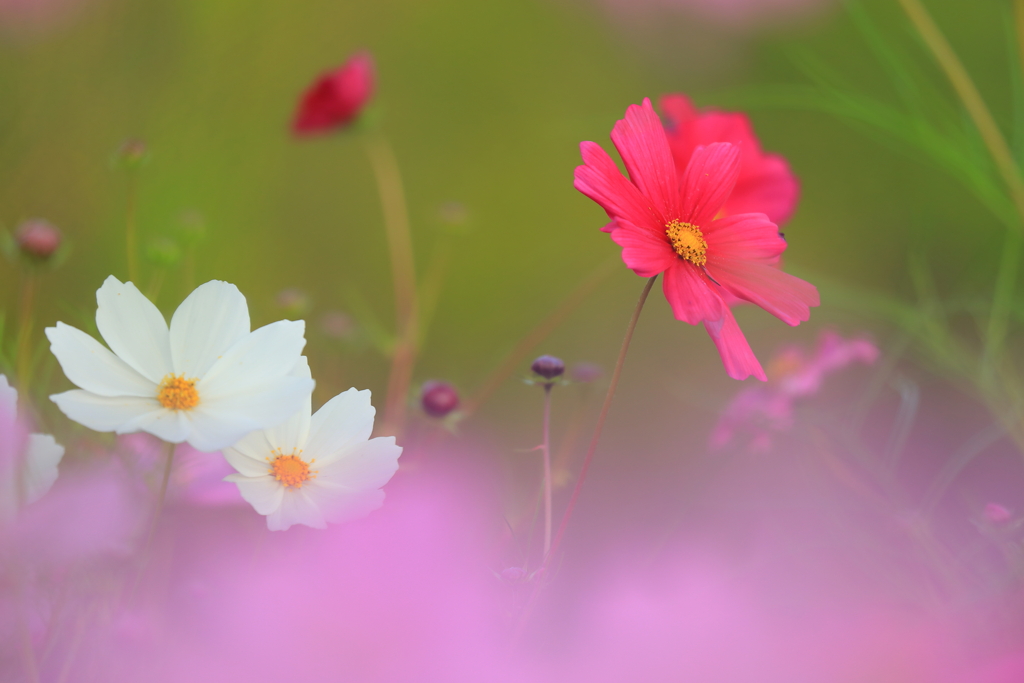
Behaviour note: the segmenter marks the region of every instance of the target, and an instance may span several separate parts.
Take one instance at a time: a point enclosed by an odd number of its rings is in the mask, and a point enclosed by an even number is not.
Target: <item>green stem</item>
[[[19,308],[19,323],[16,347],[16,353],[17,381],[26,393],[29,387],[32,364],[32,347],[31,343],[33,322],[33,310],[35,294],[36,278],[35,270],[28,268],[25,272]]]
[[[923,4],[918,0],[899,0],[901,5],[946,75],[978,130],[999,172],[1008,188],[1019,215],[1024,219],[1024,181],[1007,143],[999,128],[967,71]]]
[[[126,195],[126,243],[128,274],[128,279],[137,285],[141,285],[139,280],[138,257],[137,212],[137,196],[138,180],[136,171],[129,171],[128,175]]]
[[[392,272],[396,320],[396,341],[393,353],[381,432],[388,435],[399,436],[404,424],[407,398],[417,354],[419,305],[416,285],[415,266],[407,208],[401,174],[393,151],[385,138],[372,132],[364,138],[366,152],[374,173],[382,206]]]

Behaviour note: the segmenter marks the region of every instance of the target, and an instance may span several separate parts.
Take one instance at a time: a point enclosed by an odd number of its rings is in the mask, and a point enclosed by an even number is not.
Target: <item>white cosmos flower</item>
[[[64,447],[56,443],[51,435],[30,434],[24,422],[19,419],[17,412],[17,391],[10,386],[6,377],[0,373],[0,522],[10,522],[22,507],[37,500],[49,490],[58,477],[58,465],[64,454]]]
[[[266,515],[269,530],[285,530],[296,523],[323,529],[327,522],[341,522],[362,516],[381,506],[384,499],[382,487],[396,471],[402,448],[396,445],[394,437],[370,438],[375,412],[371,404],[369,390],[358,391],[353,388],[336,396],[311,415],[311,403],[308,398],[304,408],[278,427],[251,434],[223,452],[226,459],[239,472],[228,476],[225,480],[236,483],[242,496],[259,514]],[[308,365],[296,366],[296,374],[309,375]]]
[[[211,280],[194,290],[176,310],[169,327],[161,313],[132,283],[122,283],[111,275],[97,292],[97,327],[110,351],[86,333],[62,323],[45,330],[52,350],[69,380],[82,389],[50,396],[66,416],[94,430],[124,433],[146,431],[170,443],[187,442],[200,451],[217,451],[253,431],[280,424],[309,400],[314,384],[310,378],[290,375],[300,360],[304,342],[304,321],[280,321],[252,331],[245,298],[233,284]]]

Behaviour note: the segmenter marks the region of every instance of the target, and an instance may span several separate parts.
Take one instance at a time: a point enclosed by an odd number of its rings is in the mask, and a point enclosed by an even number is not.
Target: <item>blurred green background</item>
[[[111,155],[127,137],[144,140],[152,157],[138,178],[141,245],[174,233],[189,211],[203,215],[208,232],[196,260],[196,284],[217,277],[237,284],[249,300],[255,325],[286,317],[276,294],[291,286],[309,293],[309,352],[320,401],[353,384],[383,395],[388,362],[368,344],[328,340],[316,324],[325,311],[345,311],[364,328],[392,328],[392,296],[380,207],[370,168],[356,131],[321,139],[295,140],[287,129],[298,97],[311,80],[361,47],[372,51],[378,67],[375,118],[393,145],[403,173],[421,276],[444,229],[438,212],[446,202],[460,202],[469,214],[464,233],[455,236],[440,302],[415,379],[443,378],[472,391],[510,348],[575,286],[619,249],[597,230],[605,222],[601,210],[571,187],[581,139],[607,143],[609,131],[629,103],[681,90],[705,105],[756,103],[751,88],[808,82],[793,61],[794,50],[809,50],[867,92],[895,102],[898,98],[840,4],[828,3],[798,22],[735,30],[670,8],[634,13],[580,0],[384,0],[374,3],[84,0],[49,24],[8,22],[0,31],[0,222],[10,230],[26,218],[43,217],[55,223],[74,244],[68,262],[42,279],[35,334],[58,319],[85,327],[95,310],[94,292],[108,273],[127,278],[124,242],[126,175],[110,168]],[[909,253],[926,253],[941,291],[987,295],[1003,234],[1001,226],[967,191],[908,147],[821,113],[775,107],[749,111],[765,149],[785,155],[802,182],[803,198],[787,232],[787,269],[821,286],[823,303],[806,326],[793,330],[759,310],[740,310],[739,319],[763,364],[781,343],[811,339],[821,325],[837,325],[844,331],[872,330],[884,345],[890,331],[880,319],[832,291],[863,291],[914,300],[906,269]],[[727,378],[704,331],[674,321],[660,293],[644,314],[621,401],[649,404],[651,392],[685,398],[659,407],[646,420],[674,416],[700,430],[738,385]],[[1009,3],[930,0],[929,6],[970,69],[1005,130],[1013,130],[1005,22]],[[537,351],[610,366],[642,281],[622,266]],[[861,3],[885,33],[945,95],[949,90],[894,1]],[[522,419],[538,410],[536,393],[511,380],[482,414],[500,435],[522,442]],[[187,292],[181,268],[168,272],[157,303],[169,314]],[[0,271],[3,307],[14,312],[19,271],[6,262]],[[144,261],[144,284],[154,275],[153,266]],[[67,386],[57,372],[52,389]]]

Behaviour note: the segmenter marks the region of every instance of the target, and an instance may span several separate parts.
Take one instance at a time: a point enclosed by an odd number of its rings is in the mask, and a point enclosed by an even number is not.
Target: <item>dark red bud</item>
[[[349,124],[356,119],[372,96],[375,88],[375,78],[373,60],[368,52],[359,52],[348,59],[341,67],[320,76],[304,93],[292,125],[295,135],[304,136],[325,133]]]
[[[421,404],[424,412],[433,417],[443,418],[456,409],[459,405],[459,396],[455,388],[446,382],[438,381],[428,381],[423,386],[421,396]]]
[[[48,260],[62,244],[62,235],[58,229],[46,221],[39,219],[33,219],[21,224],[15,232],[15,241],[20,251],[27,256],[39,260]]]

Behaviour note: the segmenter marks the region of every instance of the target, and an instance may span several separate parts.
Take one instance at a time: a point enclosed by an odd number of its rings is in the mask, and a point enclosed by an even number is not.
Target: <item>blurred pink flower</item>
[[[352,123],[359,115],[373,94],[375,87],[374,65],[371,55],[365,51],[354,54],[341,66],[320,76],[303,95],[292,125],[293,133],[299,137],[327,133]]]
[[[749,436],[748,449],[755,452],[762,452],[771,448],[773,434],[789,430],[793,424],[793,405],[796,399],[814,394],[819,390],[825,377],[855,362],[871,365],[879,355],[878,348],[869,340],[861,338],[846,340],[834,331],[825,330],[820,334],[817,348],[811,357],[807,357],[803,349],[794,346],[784,349],[773,358],[768,370],[769,382],[766,386],[750,387],[739,392],[723,412],[712,432],[709,440],[711,448],[720,448],[728,444],[740,433]]]
[[[664,274],[663,289],[677,319],[692,324],[702,323],[718,349],[729,376],[741,380],[751,375],[765,381],[765,374],[727,304],[738,298],[755,304],[792,326],[809,319],[810,307],[820,304],[816,287],[777,268],[786,244],[775,225],[762,212],[721,216],[732,195],[741,167],[740,148],[724,141],[696,147],[680,176],[662,123],[647,98],[641,106],[631,105],[610,134],[630,176],[625,179],[610,156],[595,142],[580,143],[584,164],[575,169],[575,187],[602,207],[612,220],[611,239],[622,248],[622,261],[642,278]]]

